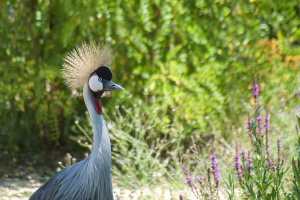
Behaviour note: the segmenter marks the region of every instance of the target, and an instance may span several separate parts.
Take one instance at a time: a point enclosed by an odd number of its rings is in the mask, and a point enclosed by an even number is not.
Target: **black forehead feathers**
[[[98,76],[99,77],[103,79],[110,80],[112,80],[112,74],[109,68],[108,68],[104,66],[100,66],[96,71],[95,69],[95,72]]]

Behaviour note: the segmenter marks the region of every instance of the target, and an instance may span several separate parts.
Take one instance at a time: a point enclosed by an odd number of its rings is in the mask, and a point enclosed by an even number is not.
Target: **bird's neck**
[[[102,114],[98,114],[95,107],[93,100],[93,94],[86,83],[83,89],[83,94],[84,98],[91,120],[93,128],[94,139],[93,144],[93,149],[89,157],[86,161],[87,162],[91,172],[90,176],[93,177],[93,181],[96,180],[98,181],[105,180],[106,182],[102,184],[96,182],[95,185],[105,187],[100,190],[107,191],[108,195],[112,195],[111,176],[111,148],[110,141],[107,128],[104,120],[103,119]]]
[[[93,148],[91,155],[96,154],[99,156],[98,154],[110,154],[104,156],[109,156],[111,159],[111,153],[110,149],[111,149],[109,137],[107,128],[102,116],[102,110],[100,115],[98,111],[97,112],[97,108],[95,104],[95,100],[92,92],[89,88],[87,84],[86,83],[83,89],[83,94],[85,102],[86,105],[91,119],[93,130],[94,139]],[[99,103],[101,106],[101,111],[102,109],[102,105],[103,104]],[[98,151],[100,150],[105,150],[103,151]]]
[[[107,129],[104,122],[103,124],[102,110],[102,106],[101,99],[98,99],[94,97],[93,93],[89,88],[87,84],[86,83],[83,89],[83,94],[84,100],[90,116],[92,124],[94,137],[94,147],[99,141],[98,139],[102,140],[101,139],[103,136],[104,138]]]

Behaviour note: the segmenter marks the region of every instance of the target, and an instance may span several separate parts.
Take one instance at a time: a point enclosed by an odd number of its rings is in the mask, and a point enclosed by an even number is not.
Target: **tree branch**
[[[22,0],[22,5],[24,9],[26,24],[28,28],[31,39],[33,51],[35,62],[35,66],[38,66],[39,64],[39,62],[37,52],[37,48],[36,41],[34,35],[34,33],[32,28],[30,19],[26,10],[25,11],[24,0]]]

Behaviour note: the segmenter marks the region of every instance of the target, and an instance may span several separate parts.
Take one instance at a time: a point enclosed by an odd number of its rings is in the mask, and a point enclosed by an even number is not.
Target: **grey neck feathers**
[[[91,180],[90,184],[94,184],[94,187],[98,187],[100,194],[103,198],[99,198],[101,199],[105,198],[109,200],[113,199],[112,191],[111,174],[111,146],[107,128],[104,120],[103,119],[102,115],[98,115],[96,111],[94,106],[92,93],[87,84],[84,85],[83,92],[84,100],[86,105],[92,122],[94,139],[93,147],[92,151],[90,155],[86,161],[88,165],[87,168],[91,173],[89,175]]]

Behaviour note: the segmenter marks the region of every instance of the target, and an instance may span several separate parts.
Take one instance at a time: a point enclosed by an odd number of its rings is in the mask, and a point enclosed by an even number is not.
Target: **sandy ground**
[[[38,188],[42,185],[40,182],[33,180],[22,180],[14,178],[10,179],[8,179],[4,180],[0,179],[0,200],[28,200],[31,194]]]
[[[22,180],[14,178],[11,179],[1,180],[0,181],[0,200],[28,200],[32,193],[38,189],[38,188],[43,184],[35,180]],[[115,200],[120,199],[124,200],[131,199],[137,200],[143,197],[143,199],[171,199],[171,195],[169,190],[164,191],[160,189],[135,190],[122,190],[119,188],[114,188],[114,194]]]
[[[38,189],[38,188],[43,184],[36,180],[22,180],[15,178],[0,180],[0,200],[28,200],[32,193]],[[172,192],[172,195],[167,187],[163,188],[157,188],[149,189],[149,188],[134,190],[122,190],[119,188],[114,188],[114,194],[115,200],[140,200],[138,199],[149,200],[178,200],[178,192]],[[190,195],[190,200],[197,200],[193,196],[190,191],[185,191],[185,194]],[[219,199],[225,199],[223,196]]]

